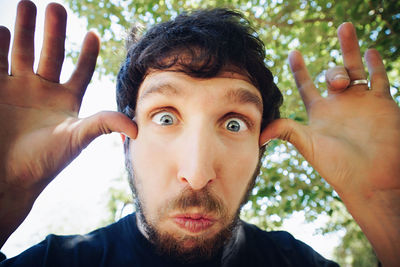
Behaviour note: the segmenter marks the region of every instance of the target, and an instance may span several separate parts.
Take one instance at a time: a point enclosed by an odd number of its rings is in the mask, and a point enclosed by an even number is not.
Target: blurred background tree
[[[200,8],[221,7],[229,7],[242,11],[252,24],[265,44],[267,56],[266,63],[274,74],[275,81],[281,89],[285,99],[281,115],[307,124],[307,118],[303,104],[292,79],[286,60],[289,51],[296,49],[302,52],[315,83],[320,90],[322,95],[326,95],[324,74],[326,69],[342,63],[336,31],[341,22],[350,21],[355,25],[362,52],[371,47],[378,49],[384,59],[391,83],[391,92],[396,101],[400,102],[399,58],[400,52],[400,1],[371,0],[337,1],[330,0],[302,1],[262,0],[135,0],[64,0],[73,12],[87,20],[87,29],[97,29],[102,41],[101,50],[97,70],[101,74],[115,78],[125,54],[124,43],[133,24],[140,25],[145,29],[156,23],[167,20],[184,11]],[[345,209],[338,196],[332,189],[289,143],[274,141],[269,147],[264,157],[262,169],[249,201],[245,206],[242,213],[242,218],[268,230],[278,229],[284,221],[296,211],[304,211],[306,220],[312,222],[320,214],[330,215],[329,224],[319,230],[323,233],[345,230],[345,234],[340,245],[335,251],[335,260],[344,266],[377,266],[377,260],[371,247],[357,225]],[[110,222],[121,217],[122,211],[132,200],[126,188],[113,188],[110,192]],[[68,56],[77,60],[78,50],[67,51]]]

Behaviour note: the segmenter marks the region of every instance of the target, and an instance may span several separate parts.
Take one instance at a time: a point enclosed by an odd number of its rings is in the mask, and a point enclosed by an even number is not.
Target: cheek
[[[141,199],[147,210],[148,213],[155,209],[168,198],[169,190],[165,189],[170,187],[170,184],[174,178],[174,167],[169,146],[164,143],[159,141],[150,135],[146,135],[133,140],[130,145],[130,153],[135,176],[135,183]]]
[[[247,192],[248,186],[253,177],[254,172],[257,166],[259,157],[258,154],[259,149],[258,144],[250,144],[231,150],[225,155],[229,155],[224,160],[224,177],[222,186],[221,190],[225,191],[224,194],[227,199],[227,204],[232,206],[232,208],[236,208],[240,205],[243,198],[246,192]]]

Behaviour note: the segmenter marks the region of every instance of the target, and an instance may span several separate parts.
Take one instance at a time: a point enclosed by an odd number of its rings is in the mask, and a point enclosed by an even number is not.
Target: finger
[[[40,76],[47,80],[54,82],[59,82],[59,78],[64,58],[64,48],[66,29],[66,21],[67,15],[65,10],[60,4],[52,3],[47,6],[46,10],[43,45],[37,72]]]
[[[19,2],[17,10],[17,16],[15,26],[14,38],[11,59],[11,71],[12,75],[17,75],[21,72],[32,72],[33,68],[34,58],[34,37],[36,14],[36,7],[33,2],[28,1],[24,0]]]
[[[305,65],[303,58],[300,52],[296,51],[292,51],[289,55],[289,64],[295,80],[296,84],[304,103],[307,111],[312,101],[321,97],[312,80]]]
[[[104,111],[87,118],[80,121],[78,128],[74,136],[74,142],[82,148],[86,147],[92,140],[99,136],[104,134],[108,134],[114,132],[122,133],[132,139],[136,138],[138,132],[137,125],[129,118],[122,113],[109,111]]]
[[[10,41],[10,34],[9,30],[5,27],[4,26],[0,26],[0,75],[8,75],[8,56]]]
[[[328,88],[328,93],[331,94],[338,93],[343,91],[349,86],[350,80],[349,76],[346,70],[343,66],[335,66],[335,67],[328,69],[325,75],[326,80]]]
[[[365,58],[370,76],[371,82],[371,90],[378,92],[380,92],[389,96],[390,96],[390,85],[385,68],[385,67],[378,51],[374,49],[368,49],[365,54]]]
[[[261,146],[273,139],[279,139],[287,141],[294,145],[305,157],[311,154],[312,148],[311,143],[309,138],[310,134],[308,134],[307,130],[307,126],[300,124],[293,120],[289,119],[277,119],[271,123],[261,132],[259,140],[259,145]]]
[[[344,66],[348,72],[351,81],[361,79],[366,79],[367,77],[362,60],[359,47],[357,38],[354,26],[350,23],[343,23],[338,30],[338,36],[342,52],[343,59],[344,63]],[[364,84],[360,86],[366,87]]]
[[[70,79],[66,84],[66,86],[82,99],[86,88],[90,81],[94,71],[97,57],[99,52],[99,48],[100,42],[98,36],[92,32],[89,32],[86,36],[84,40],[78,61],[75,69]]]

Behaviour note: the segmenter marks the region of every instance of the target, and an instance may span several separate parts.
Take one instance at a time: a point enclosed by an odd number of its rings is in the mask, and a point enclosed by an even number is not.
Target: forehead
[[[146,77],[139,89],[137,101],[138,106],[142,102],[148,99],[159,97],[178,98],[185,98],[191,95],[203,94],[208,94],[212,97],[215,97],[226,102],[231,102],[241,104],[252,104],[261,114],[263,109],[262,98],[260,92],[251,82],[247,75],[240,74],[236,72],[228,71],[224,71],[212,78],[194,78],[182,72],[171,70],[153,70]]]

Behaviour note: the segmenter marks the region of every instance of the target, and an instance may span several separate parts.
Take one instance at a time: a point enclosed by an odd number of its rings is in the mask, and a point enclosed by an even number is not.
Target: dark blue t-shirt
[[[176,262],[171,262],[166,258],[157,254],[153,246],[141,233],[137,228],[135,214],[131,214],[115,223],[85,235],[77,235],[65,236],[49,235],[45,240],[13,258],[0,262],[0,266],[66,266],[70,267],[81,266],[186,266]],[[333,266],[338,267],[336,263],[325,259],[310,247],[302,242],[297,240],[290,234],[282,231],[266,232],[253,225],[241,221],[238,229],[228,244],[222,249],[217,258],[211,261],[201,262],[190,266],[277,266],[281,267],[288,266]]]

